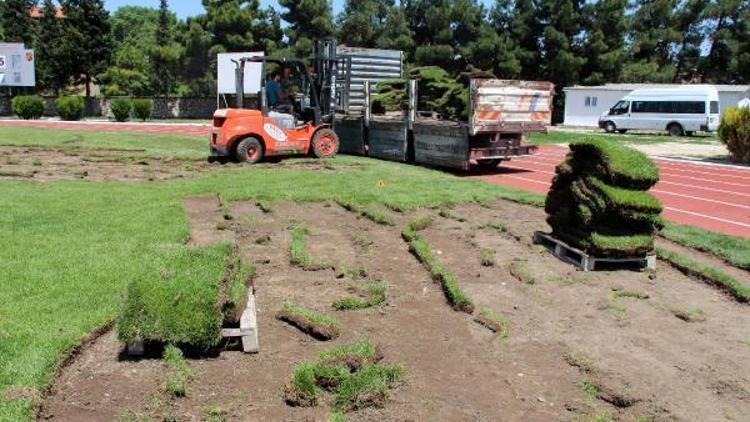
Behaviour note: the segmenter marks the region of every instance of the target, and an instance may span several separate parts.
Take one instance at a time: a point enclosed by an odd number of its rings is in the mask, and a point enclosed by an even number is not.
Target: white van
[[[717,130],[720,122],[719,111],[719,96],[715,87],[707,85],[685,85],[678,87],[670,88],[636,89],[621,99],[606,113],[599,117],[599,127],[610,133],[617,131],[624,134],[629,129],[658,131],[665,130],[672,136],[692,135],[695,131],[712,132]]]

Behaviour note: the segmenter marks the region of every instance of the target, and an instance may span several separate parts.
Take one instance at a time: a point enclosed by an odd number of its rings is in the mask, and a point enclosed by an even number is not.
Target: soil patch
[[[288,407],[282,394],[295,365],[332,346],[351,343],[365,335],[383,348],[384,364],[399,364],[407,371],[406,380],[380,408],[359,409],[346,415],[352,421],[455,420],[573,420],[606,412],[626,420],[648,415],[660,420],[741,420],[750,410],[746,385],[750,385],[750,371],[745,358],[750,351],[750,317],[746,305],[738,304],[714,288],[687,277],[668,266],[660,264],[655,275],[644,272],[580,272],[530,242],[534,231],[546,229],[543,210],[504,201],[491,202],[487,208],[472,204],[455,207],[452,212],[466,219],[439,218],[437,209],[392,215],[398,226],[379,225],[337,205],[326,203],[277,203],[268,214],[251,201],[230,204],[233,219],[230,228],[246,261],[257,263],[255,283],[261,351],[255,356],[228,349],[215,357],[189,361],[194,374],[187,396],[155,408],[152,399],[162,391],[166,372],[160,360],[121,361],[115,336],[106,335],[87,348],[57,379],[55,393],[45,402],[43,415],[62,420],[113,420],[129,410],[138,414],[161,415],[165,406],[180,420],[199,420],[212,405],[225,410],[228,420],[326,420],[330,407],[326,402],[312,408]],[[453,310],[426,269],[412,256],[400,234],[403,225],[426,213],[434,215],[434,223],[420,232],[437,258],[455,274],[457,283],[476,303],[478,309],[490,308],[509,320],[510,330],[505,341],[473,320],[473,316]],[[287,299],[340,320],[340,338],[321,343],[274,317]],[[387,301],[379,306],[355,311],[333,311],[331,304],[355,286],[380,280],[388,289]],[[303,223],[310,229],[306,244],[311,255],[337,268],[311,272],[289,265],[290,224]],[[202,223],[206,229],[222,217],[214,198],[186,202],[194,241],[211,242],[213,235],[197,235]],[[614,289],[643,292],[649,300],[621,297],[617,313],[610,307],[609,294]],[[535,283],[521,283],[510,275],[509,267],[516,260],[523,260]],[[672,314],[673,309],[700,309],[706,320],[687,323]],[[481,266],[482,250],[496,249],[495,266]],[[506,232],[487,225],[491,221],[505,222]],[[581,385],[598,385],[593,395]]]

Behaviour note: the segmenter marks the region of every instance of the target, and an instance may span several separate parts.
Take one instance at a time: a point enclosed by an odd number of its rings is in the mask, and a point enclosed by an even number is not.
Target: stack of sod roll
[[[565,161],[557,166],[551,189],[546,200],[545,209],[548,215],[547,221],[555,237],[596,256],[606,257],[629,256],[652,252],[654,245],[654,236],[664,226],[661,217],[662,205],[659,200],[646,191],[659,180],[659,173],[655,164],[642,153],[607,140],[591,139],[569,145],[571,150]]]

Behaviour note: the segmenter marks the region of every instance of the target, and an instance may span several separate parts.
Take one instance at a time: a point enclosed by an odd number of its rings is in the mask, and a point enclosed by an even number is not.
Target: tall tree
[[[460,66],[455,62],[456,52],[453,45],[452,14],[451,0],[404,0],[404,5],[408,20],[415,37],[416,48],[412,59],[419,65],[436,65],[455,72],[460,70]]]
[[[518,56],[518,45],[512,36],[512,27],[514,15],[514,4],[513,0],[496,0],[495,4],[490,13],[490,17],[489,24],[495,34],[481,35],[480,40],[486,40],[478,43],[491,42],[491,47],[494,52],[488,51],[484,54],[494,58],[493,70],[497,76],[510,79],[519,77],[522,70],[521,62]],[[478,50],[477,56],[483,55],[481,50]]]
[[[637,0],[635,4],[628,37],[632,40],[629,63],[623,69],[622,80],[629,82],[670,82],[674,79],[675,71],[673,59],[674,46],[680,39],[680,34],[675,29],[675,13],[676,0]]]
[[[176,86],[179,70],[180,60],[183,54],[182,47],[173,41],[172,36],[172,27],[175,21],[174,17],[170,11],[167,0],[161,0],[160,3],[158,26],[155,35],[155,44],[149,52],[152,80],[152,84],[155,94],[167,97],[172,94]]]
[[[683,0],[678,5],[678,9],[675,14],[674,23],[674,28],[679,34],[679,40],[676,45],[675,62],[675,73],[673,78],[673,82],[689,81],[697,75],[699,63],[701,59],[701,50],[704,39],[705,11],[708,4],[708,0]]]
[[[541,55],[542,48],[541,41],[543,37],[543,27],[538,17],[540,12],[539,8],[534,0],[516,0],[513,9],[512,18],[509,27],[510,36],[517,45],[516,55],[521,65],[521,78],[533,80],[541,78],[542,54]]]
[[[381,34],[387,29],[388,17],[390,11],[394,6],[394,0],[347,0],[343,10],[338,17],[338,28],[337,35],[339,42],[348,46],[367,47],[374,47]]]
[[[38,24],[38,30],[34,45],[35,51],[36,75],[39,88],[52,90],[57,94],[69,84],[71,76],[70,71],[75,52],[75,46],[71,45],[64,33],[64,20],[57,16],[55,5],[52,0],[43,0],[43,13]]]
[[[195,17],[179,24],[179,28],[176,32],[179,44],[183,46],[184,55],[182,59],[181,74],[182,86],[177,90],[184,95],[208,96],[216,93],[216,81],[214,76],[211,72],[211,65],[214,60],[208,55],[211,48],[212,36],[205,28],[206,15]]]
[[[389,9],[384,23],[384,27],[375,41],[375,46],[379,48],[400,50],[405,52],[408,57],[412,57],[415,45],[414,40],[414,35],[409,26],[405,12],[403,7],[399,5],[395,5]]]
[[[280,22],[277,15],[270,9],[264,10],[260,9],[258,0],[203,0],[207,12],[204,24],[206,29],[213,35],[213,53],[228,52],[255,51],[262,50],[268,51],[277,48],[281,41],[283,35],[280,26]]]
[[[111,46],[109,14],[104,7],[104,0],[63,0],[62,4],[66,15],[66,38],[68,37],[77,48],[74,61],[71,68],[79,82],[85,84],[85,91],[87,98],[91,93],[91,84],[97,76],[106,69],[111,55]]]
[[[546,79],[555,83],[561,94],[563,87],[578,81],[580,72],[586,60],[582,54],[582,47],[579,42],[578,37],[582,30],[581,15],[582,0],[540,0],[540,15],[544,27],[542,40],[544,59],[542,65],[543,73]]]
[[[598,85],[619,80],[621,70],[627,55],[625,48],[625,36],[627,29],[627,20],[625,16],[625,9],[627,5],[627,0],[601,0],[595,3],[585,4],[583,11],[584,20],[583,24],[586,35],[583,45],[583,55],[586,60],[581,71],[581,82],[587,85]]]
[[[333,36],[335,32],[335,27],[332,15],[331,3],[327,0],[279,0],[279,4],[288,10],[280,15],[289,25],[286,31],[292,53],[297,56],[302,57],[308,56],[314,51],[314,42],[318,39]]]
[[[730,83],[742,80],[748,81],[748,76],[742,77],[741,72],[743,57],[743,44],[747,45],[750,32],[748,17],[750,2],[746,0],[712,0],[706,8],[706,20],[708,24],[707,30],[709,34],[707,42],[710,46],[707,55],[702,61],[699,72],[703,82],[709,82]]]
[[[5,0],[0,3],[0,23],[3,29],[4,37],[5,42],[22,42],[29,46],[33,44],[34,26],[34,21],[30,14],[32,7],[37,5],[37,0]]]

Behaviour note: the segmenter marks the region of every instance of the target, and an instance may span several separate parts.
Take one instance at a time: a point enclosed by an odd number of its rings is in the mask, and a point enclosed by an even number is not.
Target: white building
[[[576,86],[564,88],[565,96],[565,105],[564,124],[570,126],[585,126],[596,127],[598,123],[598,117],[609,109],[621,98],[637,88],[657,88],[674,87],[676,84],[607,84],[602,86]],[[741,99],[746,98],[750,95],[750,85],[714,85],[719,93],[720,107],[720,113],[728,106],[736,106]]]

